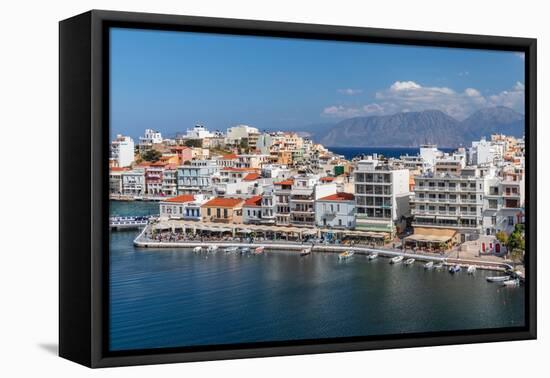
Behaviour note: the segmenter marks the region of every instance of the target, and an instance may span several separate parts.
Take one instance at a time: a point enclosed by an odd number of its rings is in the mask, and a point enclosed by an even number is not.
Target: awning
[[[449,229],[442,229],[430,228],[416,227],[414,230],[414,234],[409,236],[404,239],[406,241],[429,242],[435,242],[444,243],[449,241],[453,239],[456,235],[457,231]]]

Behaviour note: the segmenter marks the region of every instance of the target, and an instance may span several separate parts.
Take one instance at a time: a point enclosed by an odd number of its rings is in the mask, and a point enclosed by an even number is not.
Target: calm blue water
[[[417,155],[419,152],[419,148],[406,148],[398,147],[400,148],[390,147],[327,147],[329,151],[331,151],[337,154],[342,155],[347,159],[350,160],[357,156],[362,155],[371,155],[375,153],[388,157],[398,158],[403,155]],[[455,150],[452,148],[440,148],[438,149],[444,152],[451,152]]]
[[[389,265],[387,258],[369,261],[363,256],[356,256],[343,263],[338,262],[336,254],[314,254],[304,257],[282,252],[267,252],[261,256],[244,257],[220,253],[206,256],[179,249],[137,249],[131,244],[137,232],[125,231],[111,233],[110,276],[110,322],[111,350],[119,350],[317,338],[519,326],[524,322],[524,288],[505,288],[486,282],[484,277],[493,273],[478,271],[474,277],[463,273],[452,275],[444,271],[425,271],[420,263],[412,266]],[[126,211],[144,214],[157,212],[153,204],[135,203],[114,203],[113,210],[121,214]]]

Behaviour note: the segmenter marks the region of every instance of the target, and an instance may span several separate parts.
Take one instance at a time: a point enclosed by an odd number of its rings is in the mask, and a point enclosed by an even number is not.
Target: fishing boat
[[[390,259],[390,264],[396,264],[402,262],[404,258],[403,256],[397,256]]]
[[[510,280],[511,276],[507,275],[503,276],[496,276],[486,277],[486,280],[489,282],[504,282]]]
[[[433,265],[433,268],[436,269],[441,269],[445,266],[444,265],[443,263],[440,263]]]
[[[457,265],[452,266],[449,268],[449,272],[453,274],[456,273],[460,272],[461,270],[461,266],[459,264],[455,264]]]
[[[248,247],[243,247],[240,249],[240,253],[242,254],[246,254],[250,253],[250,248]]]
[[[467,273],[471,275],[473,275],[476,271],[476,266],[472,265],[470,265],[467,270]]]
[[[260,246],[256,248],[255,247],[254,253],[255,255],[259,255],[263,253],[265,248],[264,246]]]
[[[430,261],[425,264],[424,265],[424,269],[431,269],[435,266],[434,265],[433,261]]]
[[[415,261],[415,259],[414,258],[410,258],[408,259],[403,263],[406,265],[412,265]]]
[[[508,287],[515,287],[519,286],[520,282],[519,279],[516,278],[514,279],[507,280],[502,282],[502,285]]]
[[[305,248],[301,250],[300,255],[301,256],[306,256],[310,254],[311,254],[311,248]]]
[[[238,247],[229,247],[225,248],[225,253],[236,253],[238,251]]]
[[[368,259],[371,260],[373,260],[377,258],[378,257],[378,253],[372,253],[368,255]]]
[[[200,253],[202,249],[202,247],[198,246],[196,247],[194,247],[193,250],[194,253]]]
[[[338,257],[340,261],[341,260],[344,260],[350,258],[354,255],[354,252],[352,251],[347,251],[340,253]]]
[[[216,245],[212,245],[208,247],[207,251],[210,252],[216,252],[218,250],[218,246]]]

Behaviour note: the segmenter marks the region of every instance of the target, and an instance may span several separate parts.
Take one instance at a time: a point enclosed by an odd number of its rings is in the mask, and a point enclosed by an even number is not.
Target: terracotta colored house
[[[244,200],[240,198],[228,198],[216,197],[205,203],[201,207],[201,216],[203,221],[207,222],[234,223],[242,223],[242,216]]]

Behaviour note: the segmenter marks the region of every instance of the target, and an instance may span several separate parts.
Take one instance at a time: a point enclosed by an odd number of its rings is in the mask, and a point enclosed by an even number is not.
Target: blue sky
[[[225,129],[235,124],[244,123],[263,129],[299,130],[306,125],[320,123],[335,123],[343,119],[358,116],[391,114],[401,111],[415,111],[427,109],[439,109],[461,120],[479,108],[504,105],[524,113],[524,57],[518,53],[341,42],[143,30],[111,29],[111,134],[121,133],[137,137],[147,128],[157,129],[168,135],[191,127],[196,123],[203,123],[210,129]]]

